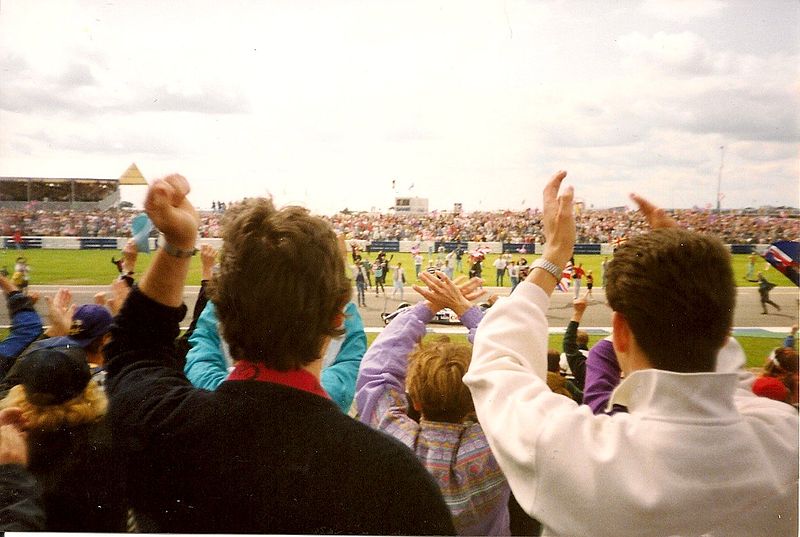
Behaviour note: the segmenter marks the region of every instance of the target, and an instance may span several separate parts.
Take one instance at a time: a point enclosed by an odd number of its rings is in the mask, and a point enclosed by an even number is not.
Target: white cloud
[[[647,68],[668,71],[672,73],[693,75],[710,73],[713,69],[714,64],[705,41],[697,35],[687,31],[679,33],[669,33],[661,31],[649,36],[636,32],[621,36],[618,41],[618,46],[627,57],[623,61],[635,69]]]
[[[697,18],[705,18],[714,17],[720,15],[727,6],[727,3],[719,0],[644,0],[641,5],[641,11],[647,15],[670,21],[685,21]]]
[[[797,140],[798,44],[788,37],[772,34],[767,47],[761,32],[740,33],[752,21],[719,2],[666,3],[622,4],[513,1],[465,6],[453,1],[387,3],[354,1],[194,2],[190,14],[185,5],[132,0],[124,4],[66,0],[38,5],[53,17],[41,18],[21,0],[4,0],[0,18],[0,175],[30,175],[116,177],[134,160],[149,177],[180,170],[193,181],[195,198],[201,204],[272,191],[280,201],[301,201],[322,212],[390,206],[392,178],[431,199],[431,207],[448,208],[461,201],[467,209],[517,207],[521,199],[536,200],[542,182],[555,170],[566,166],[581,195],[596,206],[625,204],[627,191],[639,190],[677,205],[694,205],[713,195],[719,145],[730,147],[730,180],[771,172],[745,194],[771,200],[781,191],[797,197],[795,158],[786,156],[786,146]],[[740,200],[734,187],[725,201]],[[747,45],[735,49],[721,37]],[[797,19],[798,10],[786,9],[786,17]]]

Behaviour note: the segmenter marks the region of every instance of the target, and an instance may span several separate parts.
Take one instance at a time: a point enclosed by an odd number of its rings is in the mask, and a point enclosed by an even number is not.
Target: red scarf
[[[306,370],[302,369],[287,371],[280,371],[268,368],[265,364],[255,363],[244,360],[239,360],[236,364],[233,371],[229,375],[226,380],[231,381],[248,381],[269,382],[278,384],[305,391],[324,398],[330,399],[329,395],[324,390],[315,376]]]

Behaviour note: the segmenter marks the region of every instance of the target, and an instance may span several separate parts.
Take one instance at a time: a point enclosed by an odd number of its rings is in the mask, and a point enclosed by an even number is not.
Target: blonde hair
[[[470,392],[462,380],[470,364],[472,349],[470,345],[453,343],[445,335],[429,343],[420,344],[408,359],[409,365],[406,383],[406,388],[413,402],[419,407],[423,417],[432,421],[459,423],[469,414],[475,410]]]
[[[29,399],[23,385],[15,385],[0,402],[0,409],[16,407],[21,409],[26,429],[39,429],[47,431],[54,430],[64,426],[74,426],[99,420],[106,413],[108,402],[105,393],[94,380],[90,380],[83,392],[77,396],[61,404],[42,406],[32,403]]]

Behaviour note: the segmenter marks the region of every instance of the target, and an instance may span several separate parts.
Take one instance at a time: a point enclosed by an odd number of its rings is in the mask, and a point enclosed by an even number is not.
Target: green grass
[[[106,285],[117,276],[117,269],[110,261],[112,256],[119,258],[121,253],[116,250],[46,250],[33,249],[20,252],[27,258],[32,270],[30,276],[31,284],[76,285]],[[575,257],[576,263],[582,263],[585,270],[592,270],[598,286],[602,284],[600,266],[606,256],[598,255],[579,255]],[[733,255],[733,266],[736,284],[740,286],[756,286],[744,278],[747,271],[747,255]],[[395,253],[391,263],[392,267],[400,262],[404,268],[408,285],[415,283],[413,257],[410,253]],[[495,286],[495,270],[492,264],[499,255],[489,254],[483,264],[483,277],[487,286]],[[12,272],[16,257],[21,253],[16,250],[0,250],[0,264]],[[187,284],[198,285],[200,281],[200,260],[198,255],[192,259]],[[792,286],[791,282],[772,267],[764,272],[770,281],[781,286]],[[139,254],[137,262],[137,272],[140,276],[149,265],[152,254]],[[513,259],[517,261],[524,256],[530,263],[540,256],[514,254]],[[766,264],[762,259],[756,262],[756,270],[764,270]],[[469,269],[468,258],[464,256],[463,269],[465,275]],[[428,264],[429,256],[425,252],[423,270]],[[510,287],[510,280],[506,274],[504,287]],[[387,286],[392,284],[391,272],[387,280]],[[370,259],[374,261],[376,255],[370,254]]]
[[[5,266],[11,273],[18,255],[25,256],[31,269],[29,282],[33,285],[41,284],[64,285],[106,285],[118,276],[117,267],[111,263],[112,256],[118,259],[122,256],[119,250],[52,250],[30,249],[21,252],[14,250],[0,250],[0,266]],[[201,268],[199,255],[192,258],[190,272],[186,282],[191,285],[199,285]],[[150,264],[152,254],[139,253],[136,268],[138,278]]]
[[[773,349],[782,345],[783,338],[741,336],[736,338],[745,352],[747,359],[746,367],[751,368],[759,368],[763,366],[766,358]],[[549,337],[548,347],[552,349],[561,351],[562,347],[563,336],[559,334],[552,334]],[[466,335],[462,334],[450,334],[449,336],[451,341],[461,343],[468,343]],[[590,348],[604,336],[590,335]],[[377,333],[367,333],[368,346],[377,338]],[[423,340],[424,341],[440,336],[437,334],[427,334]]]

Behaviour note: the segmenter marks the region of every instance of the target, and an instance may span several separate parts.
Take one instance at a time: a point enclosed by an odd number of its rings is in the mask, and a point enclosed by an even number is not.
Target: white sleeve
[[[554,431],[562,425],[581,427],[581,423],[587,416],[582,417],[575,402],[568,398],[551,392],[546,383],[547,366],[548,326],[545,312],[549,304],[549,298],[539,287],[528,282],[522,282],[510,297],[500,299],[487,313],[477,329],[470,368],[463,380],[471,391],[478,417],[494,454],[505,474],[520,505],[529,513],[537,501],[536,490],[541,473],[534,469],[540,463],[536,455],[549,451],[551,441],[566,448],[561,432]]]

